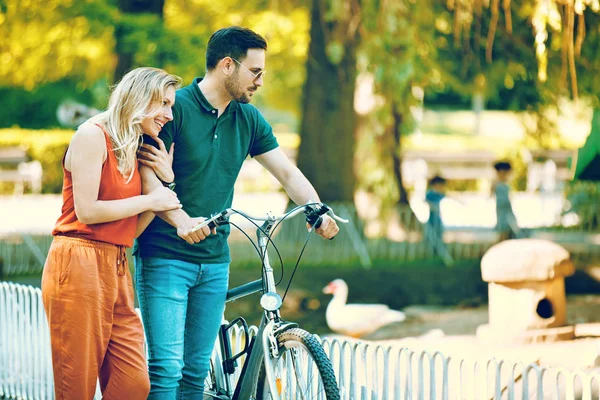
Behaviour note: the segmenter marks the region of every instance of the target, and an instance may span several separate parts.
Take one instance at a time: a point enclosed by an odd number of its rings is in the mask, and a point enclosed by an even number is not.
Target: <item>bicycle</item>
[[[230,215],[238,214],[252,222],[257,228],[256,232],[258,241],[256,248],[262,262],[262,278],[229,290],[226,301],[230,302],[254,293],[261,292],[260,304],[264,311],[256,334],[251,337],[247,323],[243,317],[238,317],[230,322],[223,321],[217,339],[219,352],[215,350],[205,388],[204,399],[235,400],[257,399],[261,400],[316,399],[337,400],[341,398],[333,368],[319,341],[315,336],[300,328],[296,323],[282,320],[279,310],[286,295],[282,297],[277,293],[273,269],[270,264],[267,250],[274,229],[284,220],[304,213],[307,221],[315,230],[319,227],[324,214],[329,213],[332,218],[344,223],[349,221],[337,216],[330,207],[322,203],[311,203],[295,208],[284,215],[274,216],[268,213],[263,217],[251,216],[243,212],[229,208],[214,215],[195,227],[194,231],[206,226],[212,229],[229,222]],[[243,330],[244,338],[244,348],[233,356],[229,330],[240,325]],[[237,384],[233,385],[233,376],[238,366],[238,359],[246,354]],[[260,227],[257,222],[264,222]],[[293,273],[288,286],[293,278]]]

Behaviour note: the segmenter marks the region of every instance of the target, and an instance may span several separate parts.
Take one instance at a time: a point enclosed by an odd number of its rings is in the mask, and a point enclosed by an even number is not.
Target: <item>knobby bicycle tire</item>
[[[277,338],[279,349],[279,358],[275,364],[281,400],[291,400],[299,398],[313,399],[340,400],[340,394],[333,368],[330,361],[318,340],[311,334],[299,328],[293,328],[278,334]],[[257,384],[256,400],[271,400],[266,379],[266,372],[262,366]],[[298,395],[298,386],[307,388],[310,393],[303,393],[304,397]],[[300,377],[296,374],[296,368],[291,368],[303,363],[302,373]],[[298,383],[299,379],[303,378],[304,382]],[[310,373],[310,379],[306,379]],[[317,383],[313,380],[317,378]]]

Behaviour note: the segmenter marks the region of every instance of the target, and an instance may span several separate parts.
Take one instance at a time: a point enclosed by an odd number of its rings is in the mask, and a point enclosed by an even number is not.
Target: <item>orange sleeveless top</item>
[[[62,214],[55,225],[52,235],[60,235],[94,240],[129,247],[133,246],[138,215],[110,222],[87,225],[80,222],[77,218],[75,211],[73,194],[72,175],[65,167],[66,151],[62,161],[64,177],[62,194],[63,198]],[[103,126],[97,124],[104,133],[107,151],[107,156],[102,168],[98,197],[98,200],[119,200],[142,194],[141,179],[136,165],[132,179],[127,184],[127,179],[118,171],[118,162],[114,153],[110,138]]]

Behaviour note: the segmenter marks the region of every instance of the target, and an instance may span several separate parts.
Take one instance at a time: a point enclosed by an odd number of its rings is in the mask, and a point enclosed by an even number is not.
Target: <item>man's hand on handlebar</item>
[[[195,231],[192,231],[192,228],[199,224],[207,218],[201,217],[194,218],[189,218],[186,223],[181,225],[177,228],[177,235],[187,242],[191,244],[198,243],[203,240],[207,237],[212,234],[216,234],[216,228],[211,229],[207,226],[201,228]]]
[[[331,239],[336,236],[339,231],[339,228],[335,220],[328,215],[322,215],[322,220],[320,226],[314,231],[325,239]],[[307,223],[307,226],[310,230],[311,225]]]

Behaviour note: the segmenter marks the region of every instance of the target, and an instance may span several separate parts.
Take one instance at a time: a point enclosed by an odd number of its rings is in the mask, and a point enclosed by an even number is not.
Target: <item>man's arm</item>
[[[308,201],[319,202],[319,197],[313,186],[297,167],[293,164],[281,149],[278,147],[272,150],[255,157],[256,160],[263,166],[281,183],[291,200],[300,205],[307,203]]]
[[[312,185],[302,173],[289,159],[281,149],[278,147],[254,158],[271,173],[281,184],[292,201],[299,205],[305,204],[308,202],[320,202],[318,194]],[[335,220],[324,214],[322,225],[315,231],[325,238],[329,239],[335,236],[339,230]]]
[[[192,218],[182,209],[178,209],[167,212],[157,212],[156,215],[177,229],[177,235],[191,244],[197,243],[205,239],[211,233],[210,228],[206,227],[191,233],[192,228],[206,219],[201,217]],[[141,165],[139,169],[143,184],[143,192],[145,193],[162,186],[162,184],[151,167]],[[216,233],[213,229],[212,233]]]

